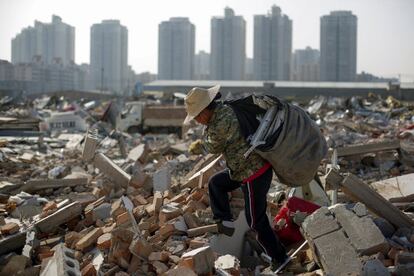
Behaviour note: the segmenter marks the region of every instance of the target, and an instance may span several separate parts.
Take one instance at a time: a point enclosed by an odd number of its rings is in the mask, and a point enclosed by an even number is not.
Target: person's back
[[[243,154],[248,150],[249,147],[240,130],[239,122],[232,108],[226,104],[218,103],[208,124],[206,130],[205,140],[203,144],[209,153],[222,153],[230,170],[230,175],[233,180],[241,181],[249,177],[262,167],[267,163],[258,155],[255,153],[250,154],[246,159]]]

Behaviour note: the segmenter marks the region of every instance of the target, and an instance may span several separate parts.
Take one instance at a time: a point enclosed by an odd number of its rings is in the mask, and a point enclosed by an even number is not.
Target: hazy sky
[[[320,17],[334,10],[351,10],[358,18],[358,72],[364,71],[387,77],[399,74],[406,80],[414,81],[414,0],[238,0],[0,0],[0,59],[11,60],[11,39],[25,27],[34,25],[34,20],[50,23],[52,14],[60,15],[63,21],[75,27],[75,63],[89,62],[90,40],[90,26],[105,19],[119,19],[129,30],[129,63],[137,73],[144,71],[157,72],[158,32],[158,23],[173,17],[188,17],[196,27],[196,50],[210,51],[210,20],[212,16],[223,16],[226,5],[233,8],[236,14],[244,16],[247,23],[247,57],[253,57],[253,14],[267,14],[273,4],[280,6],[283,12],[293,20],[293,49],[303,48],[309,46],[319,49]]]

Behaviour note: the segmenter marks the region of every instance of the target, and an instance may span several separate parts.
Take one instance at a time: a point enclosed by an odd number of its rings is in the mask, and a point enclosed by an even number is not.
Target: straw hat
[[[188,123],[193,119],[204,109],[213,101],[220,89],[220,84],[215,86],[207,89],[196,87],[192,88],[185,98],[185,105],[187,113],[187,116],[184,121],[184,125]]]

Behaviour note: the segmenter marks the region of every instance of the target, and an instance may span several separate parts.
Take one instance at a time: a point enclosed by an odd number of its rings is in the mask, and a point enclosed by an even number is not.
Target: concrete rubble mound
[[[187,150],[192,141],[202,137],[202,128],[196,125],[177,126],[176,121],[185,116],[182,106],[173,108],[179,115],[173,116],[168,109],[173,99],[161,99],[164,117],[152,109],[143,113],[147,118],[139,125],[120,131],[116,124],[127,115],[116,101],[82,100],[71,101],[59,96],[50,96],[32,100],[0,101],[0,219],[0,275],[80,275],[84,276],[105,275],[274,275],[266,261],[256,250],[251,240],[254,234],[247,225],[244,213],[244,198],[241,189],[232,191],[229,196],[236,227],[234,235],[230,237],[219,234],[209,203],[208,180],[215,173],[226,168],[222,156],[208,154],[191,156]],[[385,99],[374,95],[362,97],[341,98],[319,97],[298,103],[306,109],[322,130],[331,149],[318,170],[318,183],[298,188],[291,188],[281,184],[275,175],[268,196],[268,213],[275,231],[295,231],[300,238],[292,242],[279,235],[291,258],[282,271],[282,275],[414,275],[414,269],[414,112],[414,105],[389,97]],[[287,219],[278,219],[281,209],[288,208],[292,196],[317,204],[316,211],[308,213],[292,211]],[[145,98],[141,106],[155,104],[153,98]],[[174,127],[168,127],[168,117],[174,117]],[[55,113],[70,112],[63,117],[53,117]]]

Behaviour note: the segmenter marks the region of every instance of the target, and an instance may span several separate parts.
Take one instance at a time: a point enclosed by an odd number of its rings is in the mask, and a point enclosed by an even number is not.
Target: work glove
[[[203,152],[202,140],[201,139],[197,139],[197,140],[191,143],[189,147],[188,152],[195,155],[202,154]]]

